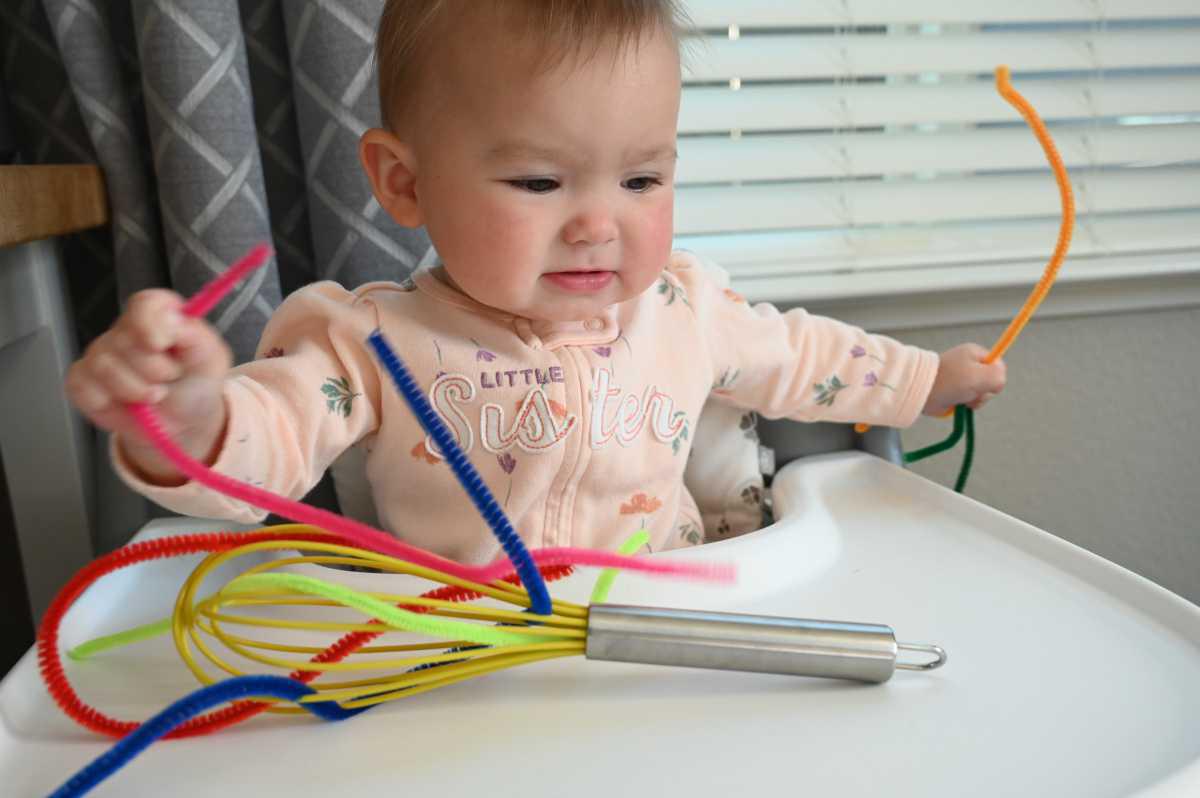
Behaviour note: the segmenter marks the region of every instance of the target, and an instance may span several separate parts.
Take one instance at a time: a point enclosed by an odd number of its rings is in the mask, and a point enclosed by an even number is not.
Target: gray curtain
[[[0,0],[0,57],[20,158],[27,163],[98,163],[105,173],[112,219],[109,228],[63,238],[62,246],[80,346],[107,328],[131,292],[162,285],[188,296],[257,242],[271,241],[277,258],[224,301],[209,317],[229,340],[239,361],[250,359],[266,319],[287,293],[313,280],[335,279],[349,288],[376,279],[402,280],[430,249],[425,232],[400,228],[378,207],[357,161],[358,136],[380,119],[372,58],[373,35],[382,0]],[[100,438],[91,459],[97,498],[91,533],[99,552],[122,544],[150,517],[164,513],[120,486],[105,457],[106,439]],[[314,504],[337,508],[327,480],[305,498]]]
[[[101,331],[132,291],[163,285],[188,295],[257,242],[272,241],[278,259],[240,287],[210,317],[230,341],[239,360],[250,358],[265,320],[287,292],[316,279],[335,279],[349,288],[372,279],[402,279],[430,248],[425,233],[397,227],[375,202],[356,158],[358,136],[380,119],[372,59],[373,33],[383,0],[4,0],[0,7],[3,74],[26,162],[96,162],[105,170],[113,219],[111,229],[81,236],[65,248],[82,339]]]

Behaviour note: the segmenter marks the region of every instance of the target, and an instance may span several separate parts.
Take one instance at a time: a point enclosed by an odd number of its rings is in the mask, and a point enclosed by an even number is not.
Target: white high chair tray
[[[96,796],[495,795],[550,796],[799,794],[853,796],[1196,796],[1200,788],[1200,608],[1118,566],[897,467],[864,454],[838,454],[796,462],[779,473],[775,491],[780,523],[750,536],[664,556],[732,561],[739,567],[740,583],[733,589],[620,575],[611,601],[889,624],[901,641],[939,643],[950,655],[946,667],[930,673],[899,672],[883,686],[780,676],[653,667],[566,659],[510,670],[390,703],[337,725],[303,717],[261,717],[208,737],[156,744],[94,791]],[[9,797],[45,795],[112,743],[74,726],[46,696],[31,651],[0,685],[0,792]],[[68,665],[82,697],[119,718],[142,719],[197,687],[165,638]],[[166,615],[193,559],[143,565],[106,578],[80,600],[62,628],[65,646]],[[586,602],[595,571],[551,585],[555,595]],[[139,538],[222,527],[188,519],[153,523]],[[398,591],[397,577],[341,573],[337,578]]]

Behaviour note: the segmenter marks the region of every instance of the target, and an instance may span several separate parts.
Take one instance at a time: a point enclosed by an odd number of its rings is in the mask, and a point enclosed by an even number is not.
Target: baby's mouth
[[[596,291],[606,287],[615,277],[617,272],[610,270],[566,270],[568,271],[551,272],[545,273],[543,277],[562,290],[578,293],[584,293]]]

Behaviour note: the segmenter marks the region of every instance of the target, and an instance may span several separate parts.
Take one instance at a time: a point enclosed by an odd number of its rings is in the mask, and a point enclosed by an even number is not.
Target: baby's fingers
[[[152,383],[173,381],[186,375],[220,377],[232,366],[232,354],[218,332],[203,320],[186,317],[182,312],[184,301],[179,295],[166,290],[152,289],[139,292],[132,297],[116,328],[112,332],[114,338],[112,346],[138,375]]]
[[[151,384],[171,383],[183,376],[183,367],[167,352],[155,351],[140,345],[128,329],[118,328],[110,333],[110,349],[131,369],[144,380]]]
[[[114,331],[120,333],[128,345],[152,352],[164,352],[175,344],[184,320],[182,312],[183,299],[173,292],[161,289],[149,289],[137,293],[132,296]]]
[[[973,410],[979,410],[991,400],[995,395],[995,393],[987,393],[982,395],[973,401],[967,404],[968,407]]]
[[[101,351],[87,358],[86,371],[81,376],[110,401],[126,403],[133,402],[157,403],[166,397],[167,389],[164,385],[151,383],[145,379],[123,359],[108,351]]]
[[[111,408],[114,404],[109,394],[86,373],[86,368],[81,364],[77,364],[68,371],[65,382],[65,388],[68,396],[74,405],[80,409],[86,416],[93,417]]]
[[[74,367],[68,372],[65,386],[68,395],[72,402],[89,421],[97,427],[124,435],[139,435],[140,431],[124,405],[114,399],[105,389],[88,377],[82,369]]]
[[[1006,365],[1002,359],[999,359],[985,367],[979,387],[981,393],[994,394],[1001,392],[1006,385],[1007,373]]]
[[[199,319],[185,319],[179,329],[179,333],[171,354],[182,367],[185,372],[191,375],[218,378],[223,376],[232,367],[232,352],[227,344],[214,327]]]

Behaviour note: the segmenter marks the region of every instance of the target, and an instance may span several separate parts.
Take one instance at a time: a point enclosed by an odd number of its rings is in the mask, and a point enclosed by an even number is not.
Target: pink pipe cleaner
[[[206,285],[186,302],[183,309],[185,315],[199,318],[207,315],[234,286],[249,274],[267,263],[274,252],[266,243],[255,246],[241,259]]]
[[[235,480],[216,472],[188,455],[169,437],[155,409],[146,403],[130,403],[127,408],[146,436],[173,465],[188,478],[222,494],[299,523],[311,524],[343,536],[367,549],[399,558],[464,579],[487,583],[511,573],[512,565],[503,557],[486,566],[465,565],[403,542],[383,531],[362,523]],[[674,562],[642,558],[583,548],[558,547],[535,550],[530,554],[539,566],[568,565],[614,568],[666,576],[676,576],[708,581],[733,582],[735,570],[728,564]],[[210,310],[245,276],[268,261],[273,251],[267,244],[260,244],[191,298],[184,306],[183,314],[200,318]]]

